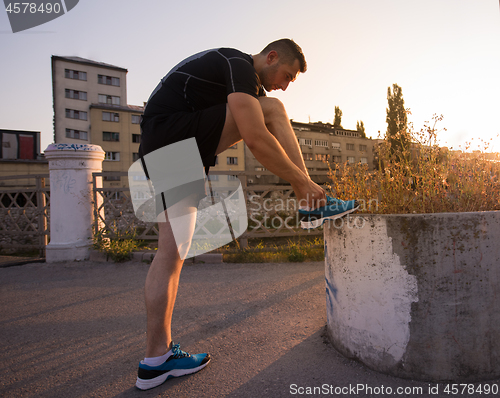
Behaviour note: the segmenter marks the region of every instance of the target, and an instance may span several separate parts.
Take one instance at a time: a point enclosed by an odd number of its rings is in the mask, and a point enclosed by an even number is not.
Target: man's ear
[[[266,63],[269,65],[271,65],[277,62],[279,59],[278,53],[274,50],[271,50],[267,55],[266,59]]]

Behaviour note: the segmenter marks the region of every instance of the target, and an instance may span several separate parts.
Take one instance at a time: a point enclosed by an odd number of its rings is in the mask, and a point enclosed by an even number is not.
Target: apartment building
[[[292,126],[296,135],[307,167],[309,171],[324,171],[329,169],[325,162],[342,164],[345,163],[352,164],[357,163],[368,164],[369,170],[373,170],[373,162],[376,145],[383,140],[375,140],[368,138],[362,138],[360,131],[337,128],[328,123],[317,122],[315,123],[301,123],[292,121]]]
[[[140,118],[144,108],[127,104],[127,86],[126,81],[127,69],[104,63],[78,57],[52,56],[53,101],[54,115],[54,143],[83,143],[100,145],[106,153],[103,163],[103,171],[127,171],[130,166],[138,157],[138,150],[140,142]],[[113,176],[104,177],[103,187],[128,187],[128,177]]]
[[[245,144],[241,141],[226,150],[217,156],[216,165],[210,168],[211,177],[209,178],[213,181],[218,181],[221,186],[227,181],[236,181],[238,178],[234,175],[230,174],[226,175],[216,175],[216,171],[245,171]]]
[[[54,120],[54,143],[90,143],[90,104],[122,106],[127,104],[126,78],[127,69],[78,57],[52,56],[52,73]]]
[[[89,119],[90,123],[89,136],[89,143],[101,146],[105,153],[105,158],[103,162],[103,171],[127,171],[132,163],[139,158],[140,132],[140,119],[144,109],[143,107],[130,105],[120,106],[116,105],[90,104],[89,109]],[[105,176],[103,182],[103,187],[128,187],[128,178],[125,176]]]
[[[291,121],[292,126],[300,147],[305,164],[313,180],[318,183],[324,183],[329,179],[325,176],[315,175],[315,172],[325,172],[329,170],[328,163],[348,164],[363,163],[368,165],[369,170],[373,170],[375,150],[377,145],[383,140],[363,138],[360,132],[353,130],[335,128],[332,124],[319,122],[313,123],[303,123]],[[246,149],[246,170],[256,174],[254,178],[250,177],[249,184],[285,184],[287,182],[275,176],[259,175],[258,171],[265,171],[265,169],[250,152]]]

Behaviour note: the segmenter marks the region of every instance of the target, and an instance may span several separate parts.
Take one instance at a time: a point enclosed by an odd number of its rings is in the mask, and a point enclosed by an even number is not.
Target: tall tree
[[[388,104],[386,121],[388,125],[386,137],[391,149],[391,153],[396,154],[398,158],[405,157],[408,151],[410,142],[407,125],[407,115],[404,105],[404,101],[401,87],[394,83],[391,91],[391,87],[388,87],[388,95],[387,93]]]
[[[335,116],[333,126],[337,128],[343,128],[341,124],[342,112],[338,106],[335,106]]]
[[[356,128],[358,132],[360,132],[362,138],[366,138],[365,128],[364,125],[363,121],[357,121],[357,125]]]

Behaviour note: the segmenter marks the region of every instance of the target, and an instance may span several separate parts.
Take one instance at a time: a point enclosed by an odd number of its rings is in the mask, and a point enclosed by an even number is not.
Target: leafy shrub
[[[143,242],[136,239],[136,235],[135,232],[123,232],[118,229],[115,222],[111,228],[111,230],[105,229],[101,229],[98,233],[94,233],[93,242],[93,248],[98,251],[106,254],[107,259],[111,258],[114,262],[123,262],[131,259],[132,252],[142,246]]]

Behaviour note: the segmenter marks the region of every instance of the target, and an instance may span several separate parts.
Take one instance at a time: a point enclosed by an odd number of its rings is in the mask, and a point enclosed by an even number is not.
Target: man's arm
[[[240,134],[242,138],[252,153],[261,164],[274,174],[282,178],[290,183],[296,194],[300,204],[305,204],[304,199],[308,202],[310,207],[318,207],[317,201],[325,198],[325,194],[322,188],[316,184],[298,167],[292,162],[278,141],[267,128],[265,122],[261,106],[257,99],[245,93],[233,93],[228,96],[228,103],[229,109],[234,118]]]

